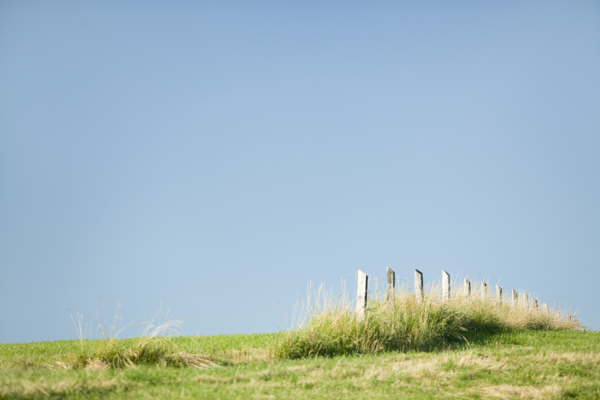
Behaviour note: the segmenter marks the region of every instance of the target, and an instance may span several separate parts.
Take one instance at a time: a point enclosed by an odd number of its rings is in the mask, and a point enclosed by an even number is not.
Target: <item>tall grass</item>
[[[149,321],[136,325],[143,325],[144,329],[140,337],[129,339],[118,339],[118,335],[125,329],[134,326],[133,322],[126,325],[119,329],[117,327],[119,303],[112,326],[97,321],[99,339],[91,340],[86,338],[82,322],[83,316],[78,312],[71,317],[78,333],[80,345],[80,349],[75,360],[70,366],[76,368],[98,369],[113,368],[134,368],[141,365],[164,367],[203,367],[215,364],[208,357],[196,354],[191,354],[178,350],[177,346],[172,339],[172,335],[178,335],[183,324],[183,319],[171,319],[170,310],[164,311],[162,307],[153,314]],[[96,346],[89,346],[89,342],[93,342]]]
[[[441,300],[441,287],[437,285],[426,288],[423,300],[419,301],[413,292],[406,287],[397,288],[394,302],[385,300],[385,290],[377,290],[369,295],[368,307],[363,318],[357,316],[353,302],[349,301],[345,289],[341,296],[335,296],[330,292],[326,293],[321,285],[316,294],[316,301],[311,304],[312,292],[308,297],[303,319],[294,328],[283,335],[274,352],[277,358],[298,358],[314,356],[331,356],[361,353],[377,353],[389,351],[426,350],[443,347],[453,342],[466,341],[468,336],[479,333],[490,333],[521,329],[552,330],[578,329],[579,323],[576,319],[568,321],[557,316],[553,311],[546,313],[541,308],[534,309],[532,304],[520,302],[513,306],[505,297],[501,301],[476,290],[468,298],[459,290],[453,291],[449,300]],[[482,287],[476,283],[473,287]],[[523,298],[523,293],[518,297]]]

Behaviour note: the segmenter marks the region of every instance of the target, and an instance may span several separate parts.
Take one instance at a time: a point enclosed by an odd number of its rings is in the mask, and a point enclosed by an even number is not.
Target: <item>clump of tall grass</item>
[[[353,302],[349,301],[346,293],[336,297],[331,292],[325,293],[322,286],[318,289],[316,302],[312,305],[309,294],[303,320],[289,331],[284,334],[274,350],[275,358],[298,358],[314,356],[329,356],[386,352],[390,351],[427,350],[444,347],[451,343],[465,341],[472,334],[497,332],[520,329],[562,330],[569,329],[578,329],[579,323],[576,319],[567,320],[523,302],[512,304],[506,298],[500,299],[487,296],[487,292],[475,292],[468,296],[459,291],[454,291],[448,300],[441,299],[441,287],[437,285],[426,288],[422,299],[405,286],[396,290],[394,301],[388,301],[384,290],[371,293],[364,317],[357,316]]]
[[[76,317],[71,316],[79,335],[80,348],[72,367],[77,368],[99,369],[110,368],[134,368],[141,365],[164,367],[206,367],[214,364],[208,357],[197,354],[190,354],[178,350],[176,345],[171,339],[171,334],[179,334],[184,320],[170,319],[170,311],[164,312],[162,308],[155,312],[149,321],[139,324],[145,326],[141,336],[136,338],[128,339],[118,339],[118,335],[126,328],[131,327],[133,323],[128,324],[120,329],[116,328],[119,303],[112,326],[108,328],[98,322],[99,339],[91,340],[86,339],[82,327],[82,315],[77,313]],[[162,315],[164,322],[157,322]],[[90,342],[96,346],[89,346]]]
[[[91,354],[81,352],[73,366],[87,368],[134,368],[143,365],[158,367],[174,367],[178,368],[187,367],[206,367],[214,364],[207,356],[178,351],[177,347],[169,337],[140,337],[131,341],[109,340],[101,343],[97,350]]]

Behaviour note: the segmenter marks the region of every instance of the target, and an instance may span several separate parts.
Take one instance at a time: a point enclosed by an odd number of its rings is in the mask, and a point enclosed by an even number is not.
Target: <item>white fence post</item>
[[[529,297],[528,294],[523,294],[523,302],[525,306],[525,308],[529,309],[530,305],[529,301]]]
[[[482,300],[487,301],[488,296],[487,291],[487,284],[484,282],[482,282],[481,287],[481,296]]]
[[[500,303],[502,303],[503,298],[502,297],[502,288],[497,285],[496,286],[496,300]]]
[[[543,312],[547,317],[549,314],[549,309],[547,304],[545,303],[542,304]]]
[[[368,277],[365,273],[360,270],[358,272],[358,282],[357,280],[358,286],[357,293],[356,312],[359,318],[360,319],[364,318],[365,310],[367,306]]]
[[[449,300],[451,287],[450,276],[446,271],[442,271],[442,276],[443,274],[442,281],[442,297],[445,301]]]
[[[422,302],[424,298],[423,281],[423,273],[416,269],[414,274],[415,278],[414,286],[415,284],[415,293],[417,301],[418,302]]]
[[[393,305],[395,301],[395,272],[391,269],[389,267],[385,267],[387,268],[387,301],[391,304]]]
[[[466,298],[470,298],[471,292],[471,286],[470,281],[468,281],[465,277],[464,282],[464,295]]]
[[[516,290],[512,289],[512,305],[513,307],[517,305],[518,303],[518,294]]]

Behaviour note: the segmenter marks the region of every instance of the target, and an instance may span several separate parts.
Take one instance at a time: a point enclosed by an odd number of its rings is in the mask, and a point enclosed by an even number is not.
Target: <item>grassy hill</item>
[[[145,335],[139,338],[66,341],[0,345],[0,399],[67,398],[71,399],[122,398],[193,399],[375,399],[420,398],[560,399],[569,398],[600,399],[600,333],[581,331],[583,325],[576,317],[537,305],[524,295],[519,302],[487,295],[487,290],[476,296],[457,293],[444,301],[435,287],[421,297],[409,291],[398,290],[392,300],[375,294],[364,313],[356,313],[350,302],[342,297],[318,296],[315,304],[308,304],[306,318],[292,330],[273,334],[198,336],[160,336],[172,328],[180,326],[181,321],[165,322],[152,330],[149,322]]]
[[[476,336],[468,343],[458,343],[441,350],[422,352],[415,351],[297,359],[272,359],[269,348],[283,334],[224,335],[201,337],[178,337],[169,339],[180,352],[205,355],[215,363],[211,366],[198,368],[181,366],[139,365],[123,368],[108,368],[102,365],[89,364],[81,368],[74,368],[68,364],[75,361],[85,346],[89,352],[98,347],[98,341],[67,341],[0,345],[0,399],[60,398],[85,399],[159,398],[164,399],[198,398],[215,399],[313,399],[470,398],[519,399],[600,398],[600,333],[575,331],[514,331]],[[120,345],[131,346],[137,339],[119,340]]]

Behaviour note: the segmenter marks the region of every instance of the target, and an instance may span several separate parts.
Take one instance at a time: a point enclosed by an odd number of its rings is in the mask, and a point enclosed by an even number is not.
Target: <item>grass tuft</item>
[[[73,367],[75,368],[96,369],[113,368],[117,369],[134,368],[139,366],[170,367],[180,368],[189,367],[201,368],[210,366],[215,364],[207,357],[199,354],[192,354],[182,351],[178,351],[176,344],[167,337],[152,338],[142,337],[131,340],[109,340],[104,343],[100,342],[96,351],[91,354],[84,352],[79,353]]]
[[[88,346],[82,332],[81,314],[77,313],[76,317],[71,316],[80,336],[80,349],[74,361],[69,367],[91,370],[135,368],[139,366],[166,367],[182,368],[187,367],[201,368],[216,365],[209,357],[199,354],[192,354],[184,351],[180,351],[170,335],[179,333],[183,324],[183,320],[169,319],[170,311],[165,314],[162,308],[155,312],[149,321],[141,324],[146,326],[141,337],[131,339],[120,340],[116,337],[123,329],[116,330],[117,312],[115,312],[115,321],[110,328],[108,336],[105,330],[100,329],[103,325],[99,324],[100,339],[94,341],[97,345],[93,347]],[[161,323],[155,323],[163,314],[166,321]],[[63,366],[57,364],[54,368],[59,368]],[[124,326],[130,327],[133,323]]]

